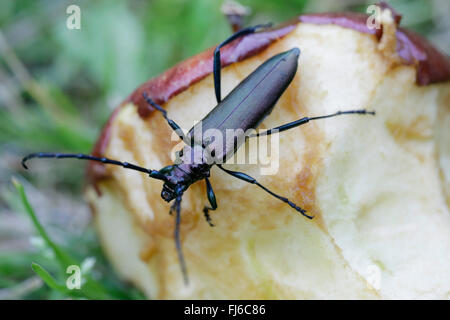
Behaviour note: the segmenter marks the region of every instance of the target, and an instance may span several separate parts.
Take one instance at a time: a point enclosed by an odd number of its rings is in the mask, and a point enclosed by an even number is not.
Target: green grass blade
[[[33,224],[37,230],[39,234],[44,240],[48,246],[52,249],[58,261],[63,269],[67,268],[68,265],[76,264],[74,260],[57,246],[50,238],[45,230],[40,223],[32,207],[31,206],[25,193],[23,185],[14,178],[13,177],[12,181],[18,192],[20,196],[26,212],[32,221]]]
[[[38,264],[34,262],[32,262],[31,268],[49,287],[53,289],[61,292],[67,294],[69,293],[67,288],[63,285],[59,284],[43,267]]]
[[[114,298],[113,294],[110,294],[107,289],[98,282],[94,280],[88,275],[84,275],[85,282],[80,290],[69,290],[64,286],[57,283],[55,279],[51,277],[49,273],[39,265],[33,262],[32,269],[53,289],[74,297],[82,297],[90,299],[110,299]],[[81,266],[80,264],[51,240],[51,239],[39,221],[25,193],[24,188],[20,182],[13,178],[12,181],[20,196],[26,211],[33,223],[39,234],[50,248],[51,248],[59,264],[62,274],[66,274],[67,267],[71,265]]]

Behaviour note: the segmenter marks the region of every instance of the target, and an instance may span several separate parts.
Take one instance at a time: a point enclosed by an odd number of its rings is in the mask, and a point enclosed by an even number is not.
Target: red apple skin
[[[213,47],[178,64],[157,77],[149,80],[136,89],[113,113],[102,130],[101,134],[94,147],[92,154],[101,158],[109,142],[111,124],[120,107],[130,102],[137,106],[139,115],[144,118],[149,117],[154,110],[145,101],[142,96],[143,91],[158,104],[163,104],[176,95],[182,92],[195,83],[212,73],[213,69]],[[290,33],[298,23],[323,24],[332,24],[351,29],[364,33],[371,34],[380,40],[383,30],[369,29],[366,23],[369,15],[349,12],[350,13],[329,13],[301,15],[277,27],[243,37],[234,41],[221,50],[221,62],[223,67],[243,60],[257,54],[265,49],[278,39]],[[436,83],[450,81],[450,59],[439,51],[425,39],[411,31],[398,27],[397,34],[397,52],[405,65],[416,65],[416,85],[424,86]],[[109,177],[102,163],[90,162],[87,168],[87,177],[99,193],[96,182]],[[400,15],[393,11],[395,21],[399,23],[401,19]]]

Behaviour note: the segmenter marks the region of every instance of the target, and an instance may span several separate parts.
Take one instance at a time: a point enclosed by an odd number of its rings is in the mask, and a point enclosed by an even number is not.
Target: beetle
[[[173,120],[168,117],[166,109],[155,103],[144,91],[143,95],[147,103],[160,112],[169,125],[185,143],[184,147],[177,155],[178,163],[167,166],[159,170],[153,170],[125,162],[106,158],[83,154],[49,153],[32,153],[22,159],[22,166],[27,170],[26,161],[32,158],[75,158],[100,162],[107,164],[117,165],[130,169],[146,173],[149,177],[163,181],[161,196],[167,203],[173,201],[169,212],[172,216],[175,211],[175,225],[174,236],[177,253],[184,281],[188,283],[187,271],[180,242],[181,203],[183,194],[193,183],[205,179],[207,196],[210,205],[204,207],[203,212],[207,222],[213,226],[210,216],[208,211],[217,209],[217,201],[209,177],[212,166],[216,165],[224,172],[236,178],[257,186],[274,197],[284,202],[309,220],[313,218],[303,209],[288,199],[275,193],[261,184],[254,178],[244,173],[230,170],[223,167],[219,160],[224,161],[234,154],[239,147],[248,139],[252,137],[269,135],[294,128],[315,120],[333,117],[346,114],[366,114],[375,115],[375,111],[357,110],[340,111],[328,115],[313,117],[307,117],[255,134],[246,135],[247,129],[256,129],[265,117],[269,115],[281,96],[290,84],[297,71],[300,48],[294,48],[273,56],[263,63],[237,86],[222,100],[221,95],[221,63],[220,52],[221,48],[234,40],[262,29],[270,27],[270,25],[259,25],[239,30],[215,48],[213,63],[213,74],[215,93],[217,104],[209,113],[186,134],[181,129]],[[224,133],[228,129],[240,129],[237,136],[229,137],[213,140],[205,134],[209,128]],[[201,135],[196,134],[199,128]]]

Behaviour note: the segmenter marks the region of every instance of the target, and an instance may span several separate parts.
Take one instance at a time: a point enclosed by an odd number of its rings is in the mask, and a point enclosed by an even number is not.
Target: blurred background
[[[81,152],[89,153],[102,127],[112,110],[140,84],[186,58],[216,44],[232,33],[229,23],[221,11],[223,0],[130,0],[126,1],[106,0],[89,1],[85,0],[60,1],[44,0],[1,0],[0,5],[0,299],[58,299],[70,297],[95,298],[142,298],[141,294],[118,279],[104,257],[91,224],[89,209],[83,200],[84,170],[86,162],[71,160],[64,161],[48,160],[33,161],[28,172],[20,167],[20,159],[27,153],[39,151]],[[450,0],[393,0],[387,2],[403,15],[402,25],[412,29],[428,38],[445,53],[450,54]],[[251,11],[244,21],[246,25],[269,22],[278,23],[305,12],[348,11],[364,12],[371,1],[343,0],[239,0]],[[81,266],[84,273],[90,276],[90,287],[78,297],[60,288],[67,277],[64,266],[64,259],[69,256]],[[73,3],[81,8],[81,30],[71,30],[66,27],[66,8]],[[26,206],[21,185],[25,191],[31,207]],[[31,267],[32,262],[38,263],[42,268]],[[47,232],[39,228],[35,216]],[[16,182],[17,189],[12,182],[12,177]]]

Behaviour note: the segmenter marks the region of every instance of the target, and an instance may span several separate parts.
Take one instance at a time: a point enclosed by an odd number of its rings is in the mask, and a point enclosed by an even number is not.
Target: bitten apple
[[[450,61],[423,38],[398,26],[399,16],[385,7],[381,21],[382,29],[372,30],[366,26],[367,15],[351,13],[315,14],[301,16],[277,28],[244,37],[225,47],[222,54],[222,94],[226,94],[265,60],[278,53],[298,46],[302,51],[296,76],[260,129],[270,128],[307,116],[323,115],[346,109],[364,108],[377,111],[376,117],[350,116],[317,121],[280,134],[279,169],[276,175],[261,175],[256,165],[229,165],[230,169],[246,172],[274,191],[291,199],[316,217],[310,221],[256,187],[233,178],[214,168],[211,177],[219,207],[211,215],[216,227],[210,227],[203,217],[202,209],[207,200],[204,183],[194,184],[183,196],[181,238],[190,279],[190,285],[184,286],[173,239],[174,217],[169,215],[169,205],[160,198],[162,183],[139,173],[112,166],[91,163],[87,172],[91,182],[86,193],[105,252],[121,276],[143,290],[149,298],[224,299],[420,298],[449,298],[450,287]],[[164,107],[176,122],[187,129],[200,120],[216,105],[212,77],[212,48],[183,62],[139,87],[115,110],[98,141],[93,154],[135,163],[155,170],[170,164],[173,147],[178,143],[161,115],[152,111],[142,98],[144,91]]]

